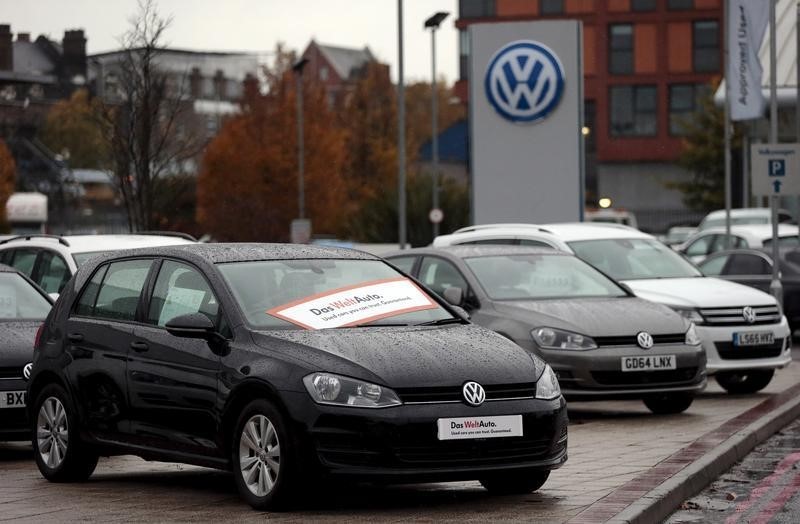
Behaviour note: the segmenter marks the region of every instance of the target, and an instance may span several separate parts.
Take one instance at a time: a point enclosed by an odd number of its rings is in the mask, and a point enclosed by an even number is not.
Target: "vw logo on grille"
[[[563,96],[565,81],[564,68],[555,53],[545,45],[531,40],[519,40],[508,44],[497,52],[491,60],[484,80],[486,95],[489,102],[502,117],[513,122],[532,123],[545,119],[557,106]]]
[[[23,376],[25,380],[28,380],[30,377],[32,369],[32,363],[29,363],[24,366],[23,371]]]
[[[757,317],[756,313],[752,307],[747,306],[743,308],[742,314],[744,319],[747,323],[751,324],[755,322]]]
[[[637,342],[639,346],[643,349],[648,349],[652,348],[654,342],[652,336],[648,333],[643,331],[643,332],[638,333],[637,338]]]
[[[485,400],[485,391],[481,385],[473,381],[471,381],[464,384],[462,391],[465,400],[469,405],[478,406],[482,404]]]

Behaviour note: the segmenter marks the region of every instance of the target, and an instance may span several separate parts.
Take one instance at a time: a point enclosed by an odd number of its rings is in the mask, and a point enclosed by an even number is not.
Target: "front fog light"
[[[701,344],[701,340],[696,331],[695,325],[692,323],[686,333],[685,340],[685,344],[694,346]]]
[[[536,399],[551,400],[561,396],[561,391],[557,378],[551,367],[548,364],[536,384]]]

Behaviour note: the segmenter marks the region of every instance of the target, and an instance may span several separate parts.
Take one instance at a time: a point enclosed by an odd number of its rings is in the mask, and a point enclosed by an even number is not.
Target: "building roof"
[[[188,75],[195,66],[200,70],[201,75],[211,77],[221,70],[225,78],[241,81],[249,74],[254,74],[258,72],[259,60],[258,55],[252,53],[238,52],[226,52],[191,50],[171,48],[164,48],[159,51],[156,60],[160,66],[169,71]],[[123,49],[89,55],[89,62],[108,64],[118,63],[127,51]],[[140,49],[133,49],[134,53]],[[97,74],[93,70],[91,74]]]
[[[321,44],[316,44],[324,55],[336,71],[340,78],[345,79],[350,78],[354,70],[360,69],[367,63],[375,61],[375,59],[368,47],[361,49],[341,47]]]
[[[33,42],[16,40],[12,43],[13,52],[13,71],[16,73],[24,73],[36,75],[46,75],[51,73],[54,69],[54,65],[52,61],[43,51],[40,46]]]
[[[440,133],[438,138],[439,160],[444,163],[467,164],[468,160],[468,129],[467,120],[463,119],[458,121],[451,125]],[[420,161],[427,162],[432,161],[432,141],[429,139],[421,145],[419,152]]]

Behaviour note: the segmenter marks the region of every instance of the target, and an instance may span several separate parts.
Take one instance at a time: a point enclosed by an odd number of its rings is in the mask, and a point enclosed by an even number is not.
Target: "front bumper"
[[[460,403],[407,404],[385,409],[345,408],[315,404],[307,394],[295,393],[289,401],[293,407],[302,405],[302,409],[294,410],[294,418],[304,434],[306,456],[325,473],[338,476],[365,478],[387,482],[418,482],[478,479],[488,473],[515,470],[549,470],[559,468],[567,459],[567,410],[563,397],[550,401],[531,399],[486,402],[477,408]],[[437,439],[437,419],[442,418],[501,415],[523,415],[523,436],[441,441]]]
[[[784,315],[779,324],[722,326],[696,325],[697,332],[702,341],[702,346],[706,353],[708,374],[724,371],[730,371],[754,369],[773,369],[785,367],[791,362],[791,334],[786,317]],[[753,331],[768,331],[773,332],[775,343],[769,346],[755,346],[739,347],[733,346],[733,335],[737,332],[750,332]]]
[[[607,346],[585,351],[553,350],[538,350],[543,359],[549,363],[558,376],[563,396],[570,400],[617,399],[641,399],[653,394],[668,393],[690,393],[702,391],[706,387],[705,354],[700,346],[689,346],[682,344],[657,344],[648,350],[627,346]],[[657,356],[660,355],[676,355],[676,370],[622,371],[622,359],[628,357]]]

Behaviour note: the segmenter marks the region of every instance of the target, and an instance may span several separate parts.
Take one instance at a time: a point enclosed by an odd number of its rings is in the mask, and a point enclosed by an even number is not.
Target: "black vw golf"
[[[357,251],[270,244],[215,244],[134,250],[96,258],[82,266],[64,290],[42,328],[28,390],[36,461],[43,476],[52,481],[77,481],[89,478],[100,455],[133,454],[152,460],[176,461],[232,470],[240,493],[254,508],[279,508],[295,500],[304,484],[328,475],[390,482],[477,479],[491,492],[528,492],[539,488],[567,456],[567,413],[555,375],[543,361],[504,338],[463,319],[462,314],[380,259]]]

